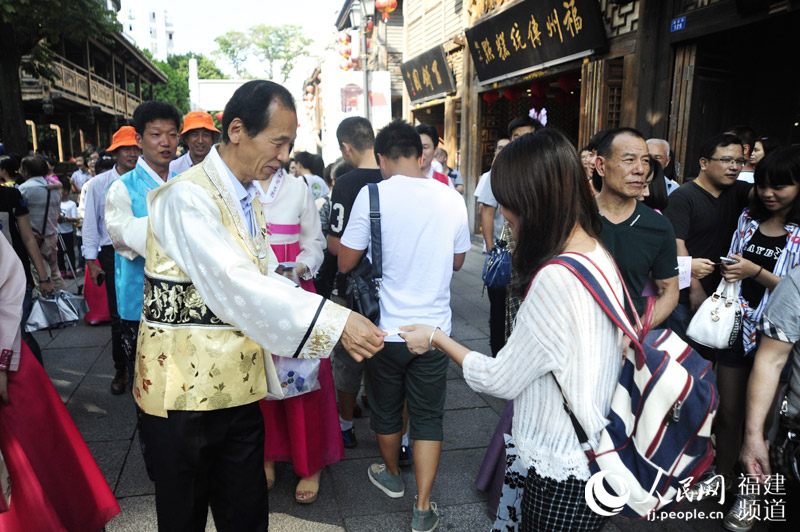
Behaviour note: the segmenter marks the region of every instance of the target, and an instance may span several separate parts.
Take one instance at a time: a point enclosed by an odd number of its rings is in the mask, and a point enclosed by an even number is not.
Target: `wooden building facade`
[[[33,141],[39,151],[48,152],[65,161],[83,151],[87,144],[102,148],[108,146],[113,132],[131,119],[135,108],[142,102],[153,98],[153,85],[167,82],[167,76],[150,62],[142,53],[121,34],[114,34],[108,43],[91,39],[78,43],[64,38],[56,49],[56,56],[51,68],[57,73],[54,81],[33,77],[24,71],[20,73],[25,114]]]

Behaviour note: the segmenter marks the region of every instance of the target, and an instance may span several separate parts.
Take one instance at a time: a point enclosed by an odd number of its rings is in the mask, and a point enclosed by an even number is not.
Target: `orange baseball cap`
[[[214,126],[212,117],[209,113],[202,111],[193,111],[188,113],[184,118],[183,129],[181,135],[185,134],[190,131],[196,129],[205,129],[212,132],[219,133],[221,132]]]
[[[107,149],[107,151],[113,151],[121,147],[132,146],[138,146],[135,137],[136,132],[133,126],[123,126],[113,134],[112,143]]]

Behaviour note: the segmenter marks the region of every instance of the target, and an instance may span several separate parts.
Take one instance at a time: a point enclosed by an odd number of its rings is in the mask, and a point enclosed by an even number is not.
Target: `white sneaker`
[[[748,532],[754,525],[757,512],[757,500],[754,495],[749,495],[737,494],[733,505],[722,521],[722,526],[726,529],[735,532]]]

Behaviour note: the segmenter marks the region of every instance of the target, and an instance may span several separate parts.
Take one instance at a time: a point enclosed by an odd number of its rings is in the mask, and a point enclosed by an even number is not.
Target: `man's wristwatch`
[[[39,278],[40,283],[47,283],[51,282],[51,279],[49,275],[47,278],[43,279]]]

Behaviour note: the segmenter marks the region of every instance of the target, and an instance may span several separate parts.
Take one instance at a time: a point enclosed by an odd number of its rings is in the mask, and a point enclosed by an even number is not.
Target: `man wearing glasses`
[[[672,223],[676,236],[678,256],[692,256],[692,278],[690,287],[681,291],[678,305],[667,320],[666,325],[686,340],[685,332],[692,316],[700,305],[714,290],[720,282],[721,275],[715,264],[721,256],[726,256],[739,216],[749,200],[752,184],[737,180],[745,162],[742,143],[738,137],[728,134],[721,134],[711,138],[702,146],[699,159],[700,171],[697,178],[684,184],[669,197],[669,205],[664,213]],[[711,360],[715,358],[713,350],[700,347],[699,352]]]

